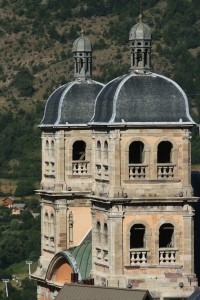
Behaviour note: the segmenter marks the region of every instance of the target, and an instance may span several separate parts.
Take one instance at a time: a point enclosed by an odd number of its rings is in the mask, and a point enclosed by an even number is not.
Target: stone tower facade
[[[92,80],[92,49],[89,40],[83,36],[76,40],[73,45],[74,61],[74,81],[59,88],[48,99],[43,120],[40,126],[42,130],[42,179],[40,192],[42,207],[42,252],[39,266],[33,277],[38,280],[38,300],[53,299],[56,287],[61,286],[77,268],[67,250],[80,245],[92,229],[92,266],[90,275],[94,280],[94,285],[148,289],[155,299],[186,298],[192,293],[197,285],[194,269],[193,220],[194,214],[193,205],[198,199],[193,197],[190,179],[191,169],[190,155],[191,129],[195,124],[189,115],[188,100],[183,90],[171,79],[151,72],[150,66],[151,52],[151,29],[141,19],[130,31],[131,64],[130,73],[121,76],[104,85]],[[64,256],[71,260],[71,264],[62,264]]]
[[[90,40],[82,35],[81,37],[75,40],[72,51],[74,55],[74,81],[60,87],[50,95],[46,105],[43,119],[40,125],[42,133],[42,173],[41,188],[37,191],[41,198],[41,255],[38,268],[32,277],[36,279],[38,283],[38,300],[54,299],[57,292],[57,287],[61,287],[66,282],[71,282],[71,273],[75,272],[75,266],[72,267],[73,261],[66,261],[65,257],[71,256],[66,251],[80,245],[91,231],[91,201],[86,195],[91,194],[93,180],[92,131],[87,124],[93,115],[95,98],[104,85],[96,81],[92,80],[92,48]]]
[[[197,285],[196,277],[194,271],[193,218],[194,214],[193,205],[197,200],[192,194],[190,178],[190,151],[191,129],[194,124],[189,114],[187,98],[182,89],[170,79],[151,72],[150,67],[150,57],[151,37],[150,28],[140,19],[139,23],[134,26],[130,32],[131,63],[130,74],[119,77],[113,80],[103,88],[97,98],[94,116],[90,124],[95,128],[93,146],[96,150],[95,162],[96,168],[94,191],[92,198],[92,228],[93,232],[92,257],[92,274],[95,280],[95,284],[133,288],[148,289],[154,298],[162,299],[188,297]]]

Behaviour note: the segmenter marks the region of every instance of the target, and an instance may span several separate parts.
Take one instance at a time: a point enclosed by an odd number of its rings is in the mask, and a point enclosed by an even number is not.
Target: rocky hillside
[[[129,30],[135,23],[140,12],[142,10],[144,22],[148,23],[152,29],[153,38],[152,57],[152,67],[153,71],[170,77],[178,82],[186,92],[189,98],[192,115],[196,122],[199,122],[200,100],[200,0],[194,0],[103,0],[67,0],[63,1],[51,0],[0,0],[0,13],[1,17],[0,30],[0,109],[0,189],[2,196],[6,193],[15,193],[20,196],[30,194],[37,185],[40,179],[40,132],[37,126],[41,120],[45,102],[49,94],[57,87],[65,82],[73,80],[73,56],[71,50],[73,42],[80,34],[82,28],[85,35],[89,37],[93,44],[94,49],[93,58],[93,77],[99,81],[106,82],[118,75],[128,72],[129,66],[129,49],[128,42]],[[200,163],[199,139],[194,132],[193,153],[193,163]],[[11,183],[15,182],[14,189]],[[9,183],[11,187],[9,191]]]

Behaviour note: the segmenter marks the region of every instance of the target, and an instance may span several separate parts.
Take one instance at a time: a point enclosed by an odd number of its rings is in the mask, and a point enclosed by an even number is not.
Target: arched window
[[[143,163],[144,161],[144,144],[141,142],[139,141],[135,141],[131,143],[129,147],[129,164],[136,164]]]
[[[108,162],[108,143],[106,140],[104,143],[104,158],[105,162]]]
[[[169,223],[166,223],[162,225],[159,230],[159,248],[174,247],[174,227],[173,225]]]
[[[96,225],[97,240],[97,243],[101,243],[101,225],[99,221],[98,221]]]
[[[54,158],[54,141],[51,141],[51,158]]]
[[[54,236],[55,232],[54,234],[55,225],[54,216],[55,215],[51,214],[50,221],[50,236],[53,237],[54,237]]]
[[[135,248],[145,248],[145,226],[142,224],[136,224],[132,226],[130,230],[130,249]]]
[[[108,242],[108,227],[106,223],[104,223],[103,231],[104,237],[104,244],[107,244]]]
[[[157,151],[157,162],[160,163],[171,163],[172,161],[172,152],[173,146],[171,142],[167,141],[163,141],[159,143]]]
[[[85,160],[86,148],[86,143],[83,141],[76,141],[73,145],[73,152],[72,159],[75,160]]]
[[[46,140],[46,146],[45,144],[46,150],[46,157],[49,158],[49,142],[50,141]]]
[[[46,211],[44,218],[44,234],[45,236],[49,236],[49,217],[47,212]]]
[[[99,141],[97,141],[97,159],[100,160],[101,158],[101,142]]]

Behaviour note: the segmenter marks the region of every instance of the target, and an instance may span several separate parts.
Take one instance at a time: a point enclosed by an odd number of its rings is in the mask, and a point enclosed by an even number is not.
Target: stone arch
[[[144,163],[145,157],[144,147],[144,143],[140,141],[133,141],[129,146],[129,164],[133,163],[134,164],[139,164]]]
[[[130,264],[130,239],[131,237],[130,232],[132,227],[136,225],[143,225],[145,228],[145,234],[144,249],[148,251],[151,249],[151,239],[152,233],[151,229],[150,224],[142,219],[138,219],[137,221],[132,221],[127,225],[125,233],[126,237],[126,243],[125,252],[126,250],[125,256],[125,260],[127,264]],[[147,256],[149,256],[149,252],[147,252]]]
[[[72,148],[72,159],[73,161],[82,160],[86,160],[86,142],[82,140],[78,140],[74,142]]]
[[[149,175],[150,155],[150,147],[146,139],[139,137],[133,137],[135,138],[130,138],[127,142],[124,149],[124,156],[125,154],[124,161],[124,169],[125,179],[149,179]],[[133,164],[131,167],[129,160],[129,155],[130,145],[134,144],[132,143],[140,143],[144,145],[143,148],[143,159],[141,163],[140,170],[138,170],[138,176],[133,176],[135,175],[134,172],[137,171],[133,168]],[[135,163],[136,165],[138,164],[136,163]],[[140,176],[141,173],[142,176]]]
[[[85,143],[86,144],[85,153],[85,159],[88,161],[90,161],[91,155],[92,144],[91,143],[91,138],[85,137],[84,138],[80,137],[78,137],[70,139],[66,144],[65,142],[66,150],[67,154],[68,152],[70,163],[73,159],[73,147],[74,143],[78,141],[81,142],[81,141]]]
[[[159,220],[155,229],[156,230],[155,233],[157,235],[159,235],[159,228],[164,224],[170,223],[171,224],[174,226],[174,234],[178,236],[179,234],[180,236],[181,229],[179,223],[174,220],[175,219],[163,218],[163,217],[159,219],[161,220]]]
[[[65,252],[60,252],[55,255],[51,261],[48,267],[46,275],[46,281],[53,282],[59,284],[64,284],[65,282],[70,283],[71,281],[71,274],[73,273],[77,273],[78,275],[78,280],[81,281],[82,279],[80,270],[75,259],[69,251],[63,251]]]
[[[167,247],[172,248],[174,247],[174,226],[170,223],[165,223],[161,225],[159,229],[159,248]]]
[[[177,178],[178,176],[178,148],[177,144],[173,138],[161,138],[157,140],[158,141],[154,144],[153,151],[153,156],[154,154],[153,160],[157,169],[156,168],[157,179],[170,179]],[[163,144],[163,147],[160,148],[160,151],[165,148],[165,145],[167,145],[168,149],[165,157],[163,154],[163,160],[162,158],[162,154],[159,161],[158,158],[158,153],[159,145],[162,145],[163,142],[167,144]],[[170,146],[171,144],[171,148],[170,150]]]
[[[179,261],[180,253],[180,245],[181,247],[180,240],[180,234],[182,231],[178,222],[173,219],[169,218],[163,218],[162,216],[158,222],[156,227],[155,236],[155,245],[156,245],[155,249],[156,253],[156,262],[159,263],[160,263],[160,252],[159,250],[163,248],[161,247],[160,249],[159,244],[159,237],[160,229],[163,225],[167,224],[171,224],[172,225],[174,230],[173,233],[173,248],[171,244],[171,246],[164,247],[170,250],[170,248],[176,250],[175,254],[176,258],[176,262]]]
[[[154,143],[153,150],[155,152],[157,152],[157,148],[160,142],[164,141],[172,143],[173,147],[174,150],[178,150],[178,147],[176,141],[172,138],[166,137],[162,137],[160,138]]]
[[[173,151],[173,144],[171,142],[167,141],[162,141],[158,144],[157,151],[157,163],[170,163],[174,162],[172,161],[173,159],[172,155]]]

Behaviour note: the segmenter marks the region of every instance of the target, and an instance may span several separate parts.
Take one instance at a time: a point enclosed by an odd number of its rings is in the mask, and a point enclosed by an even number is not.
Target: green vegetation
[[[14,300],[18,299],[22,300],[26,300],[29,299],[33,300],[37,300],[36,287],[36,282],[33,280],[29,280],[29,278],[24,278],[17,287],[16,285],[15,287],[13,283],[11,280],[8,284],[8,297],[6,297],[5,290],[1,290],[0,293],[0,300],[7,300],[5,299]],[[20,285],[20,288],[19,286]]]
[[[11,211],[12,210],[6,207],[0,206],[0,281],[5,278],[10,280],[8,287],[9,291],[9,299],[36,299],[36,284],[33,280],[31,281],[26,277],[28,272],[28,267],[25,260],[30,260],[34,262],[31,267],[33,272],[36,268],[37,260],[40,254],[40,214],[35,219],[30,211],[39,212],[40,210],[39,201],[35,199],[22,201],[26,204],[26,210],[19,215],[12,215]],[[5,291],[2,290],[2,284],[0,290],[0,299],[5,299]],[[11,280],[13,275],[19,280],[17,281]]]

